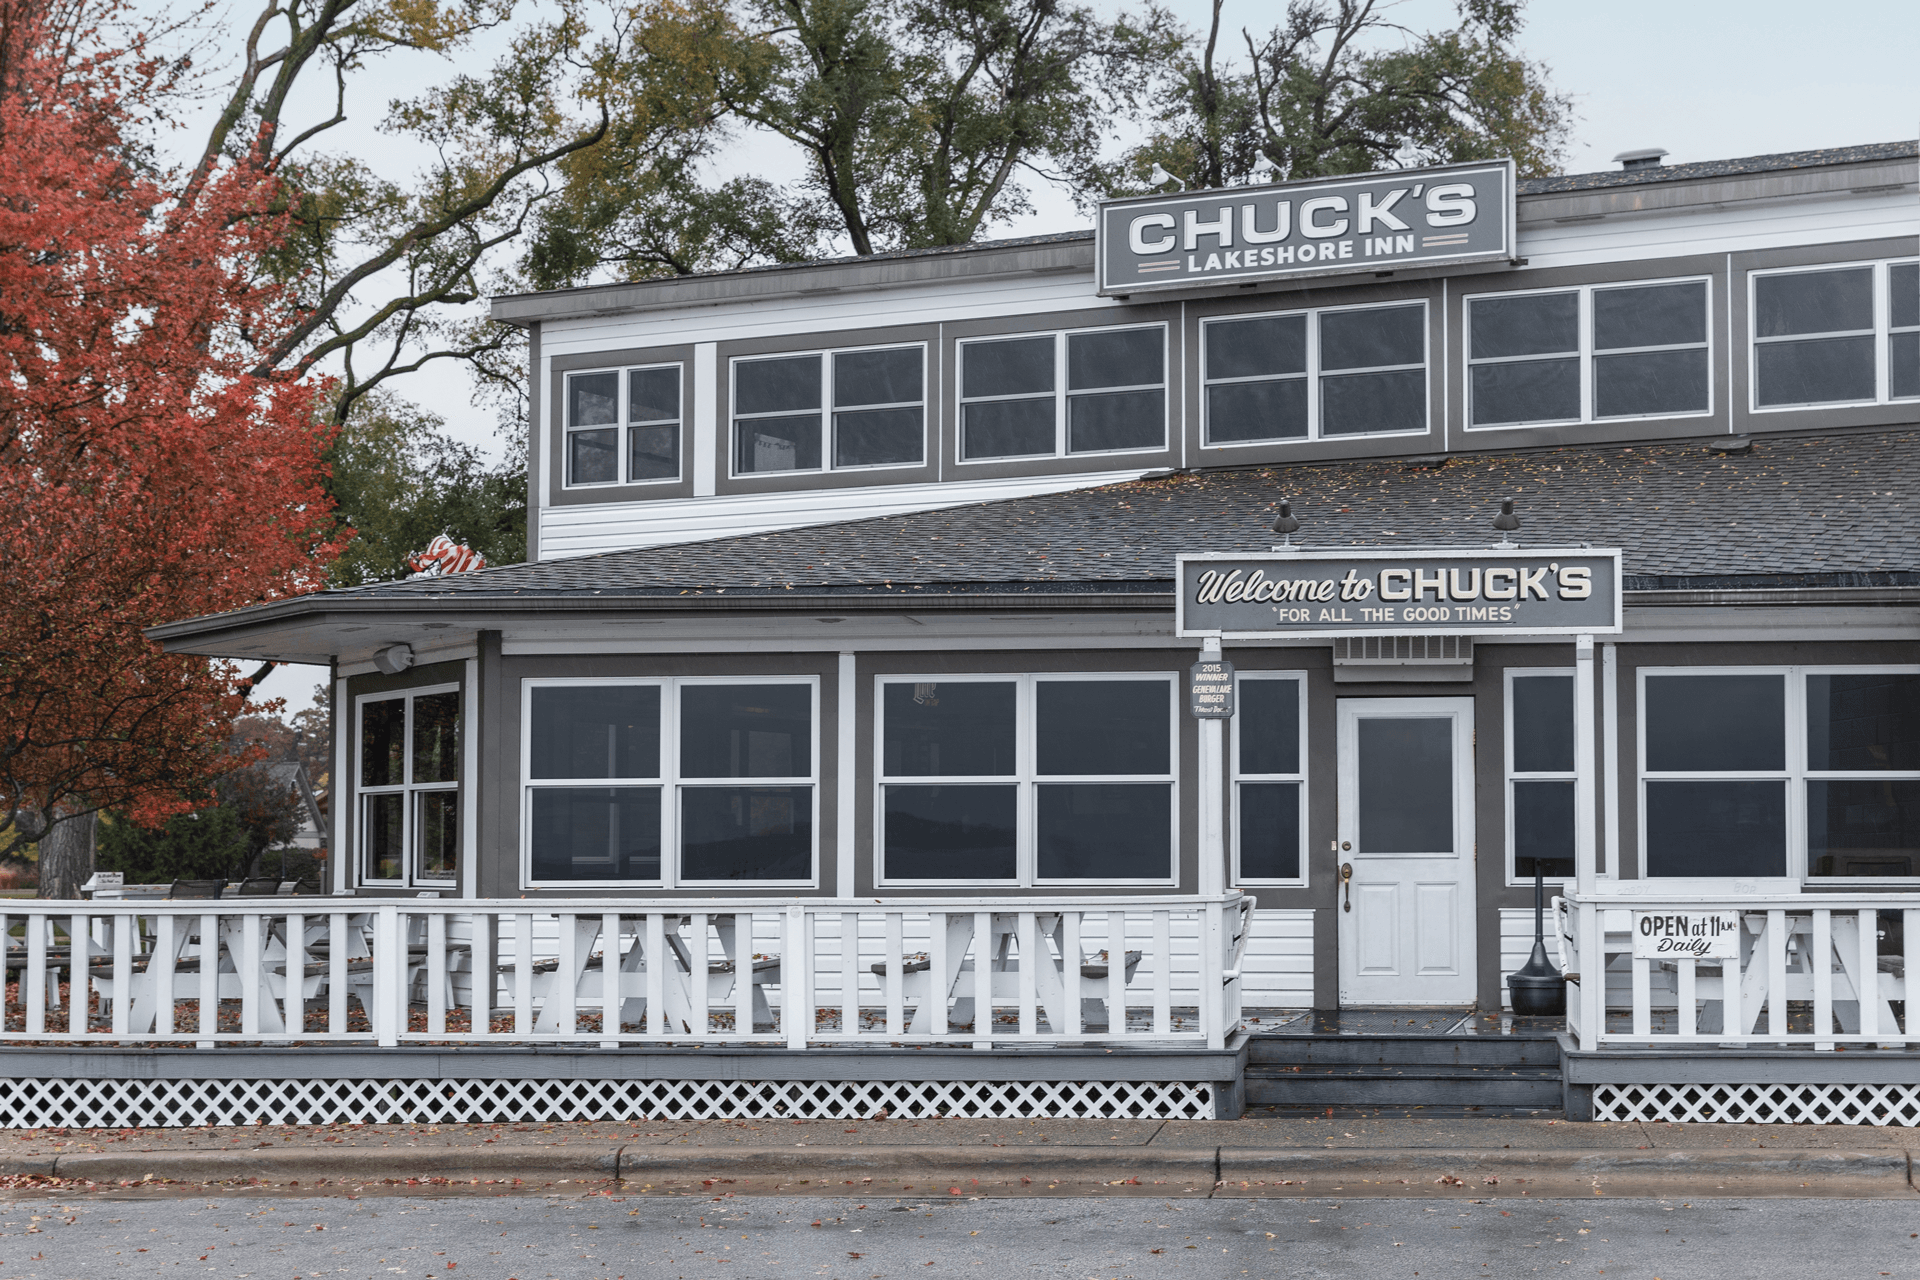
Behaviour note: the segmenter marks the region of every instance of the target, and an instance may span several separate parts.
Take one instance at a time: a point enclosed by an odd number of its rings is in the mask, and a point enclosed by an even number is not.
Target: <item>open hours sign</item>
[[[1632,913],[1632,942],[1634,959],[1738,959],[1739,953],[1740,918],[1736,911],[1664,910],[1660,911],[1636,911]]]
[[[1482,550],[1276,552],[1266,554],[1177,556],[1177,634],[1183,637],[1217,635],[1227,640],[1382,635],[1613,634],[1622,631],[1621,556],[1618,550],[1489,548]]]

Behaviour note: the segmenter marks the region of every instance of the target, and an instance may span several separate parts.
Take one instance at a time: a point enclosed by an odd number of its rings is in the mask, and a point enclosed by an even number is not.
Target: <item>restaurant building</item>
[[[1533,942],[1535,871],[1557,898],[1546,947],[1573,979],[1563,1072],[1573,1114],[1920,1117],[1920,1041],[1903,992],[1920,946],[1920,221],[1914,142],[1691,164],[1638,155],[1614,172],[1522,181],[1502,162],[1108,203],[1095,231],[495,299],[494,314],[531,337],[529,563],[304,596],[153,630],[170,651],[333,666],[337,753],[330,889],[356,898],[577,911],[602,932],[556,943],[585,1000],[626,1001],[591,968],[628,911],[742,912],[725,963],[836,946],[804,992],[752,988],[796,1055],[816,1034],[790,1020],[866,983],[887,1044],[993,1047],[960,998],[1006,1006],[1017,1039],[1066,1053],[1137,1006],[1149,1041],[1186,1025],[1245,1067],[1247,1032],[1303,1010],[1500,1010]],[[1230,719],[1191,715],[1189,671],[1205,651],[1231,664]],[[704,1032],[706,995],[694,995],[700,1027],[636,1013],[635,1036]],[[716,999],[757,1026],[743,981]],[[1660,952],[1652,933],[1712,937]]]

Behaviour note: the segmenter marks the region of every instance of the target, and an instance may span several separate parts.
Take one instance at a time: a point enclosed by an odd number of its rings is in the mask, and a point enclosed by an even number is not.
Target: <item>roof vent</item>
[[[1667,150],[1659,148],[1642,149],[1625,151],[1614,156],[1613,160],[1621,164],[1623,171],[1634,171],[1660,167],[1663,158],[1669,154]]]

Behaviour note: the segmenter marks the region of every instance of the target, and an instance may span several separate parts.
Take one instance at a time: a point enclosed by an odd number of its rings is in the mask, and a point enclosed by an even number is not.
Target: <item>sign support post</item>
[[[1215,713],[1198,718],[1198,761],[1197,778],[1200,791],[1197,808],[1199,828],[1197,888],[1201,895],[1220,895],[1226,891],[1227,873],[1224,809],[1225,751],[1224,746],[1226,720]],[[1203,638],[1200,660],[1201,666],[1224,663],[1219,636]]]

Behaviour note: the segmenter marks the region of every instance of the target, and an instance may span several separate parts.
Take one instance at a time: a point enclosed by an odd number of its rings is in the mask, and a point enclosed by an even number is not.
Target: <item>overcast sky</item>
[[[1850,0],[1816,8],[1775,0],[1534,0],[1521,41],[1525,53],[1549,67],[1554,85],[1574,99],[1577,117],[1568,172],[1610,169],[1614,153],[1645,147],[1664,147],[1672,163],[1888,141],[1920,135],[1920,5],[1913,0]],[[445,364],[403,380],[396,389],[442,414],[454,435],[494,448],[494,413],[474,404],[464,373]],[[1062,192],[1034,190],[1036,213],[992,235],[1052,232],[1087,225]],[[1239,29],[1271,26],[1279,0],[1226,0],[1222,49],[1243,50]],[[1396,19],[1415,29],[1433,29],[1455,20],[1450,0],[1404,0],[1394,9]],[[304,705],[323,668],[285,668],[265,681],[264,692]],[[741,168],[777,177],[793,163],[775,146],[745,146],[733,161]],[[1191,27],[1205,28],[1211,0],[1166,0]],[[1120,0],[1093,0],[1102,12],[1119,12]],[[377,154],[377,138],[355,139],[355,144]]]

